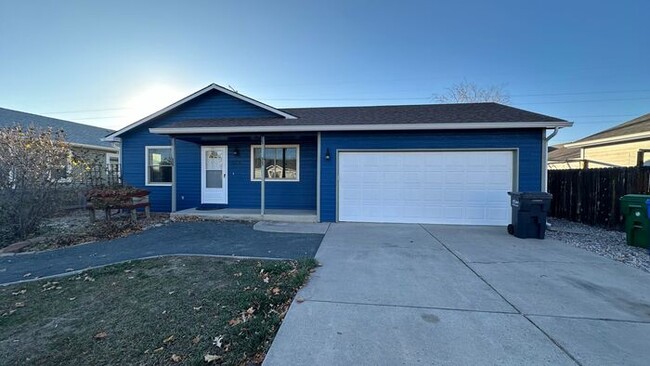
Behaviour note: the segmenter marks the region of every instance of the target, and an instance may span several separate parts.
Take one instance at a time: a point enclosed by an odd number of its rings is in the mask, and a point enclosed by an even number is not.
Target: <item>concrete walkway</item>
[[[567,245],[549,240],[522,240],[507,235],[504,228],[421,225],[331,224],[316,257],[322,265],[299,295],[306,301],[293,303],[264,362],[264,366],[285,365],[486,365],[520,365],[524,364],[575,365],[610,364],[647,365],[650,356],[650,274]]]
[[[289,259],[313,257],[317,250],[323,237],[321,234],[304,234],[257,231],[253,229],[253,223],[205,221],[207,222],[178,222],[114,240],[93,243],[37,253],[22,254],[0,257],[0,285],[26,280],[63,274],[71,272],[135,259],[174,255],[205,255]]]

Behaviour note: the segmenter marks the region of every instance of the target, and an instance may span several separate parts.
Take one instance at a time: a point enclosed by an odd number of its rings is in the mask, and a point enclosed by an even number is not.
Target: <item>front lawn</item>
[[[296,291],[305,283],[316,264],[315,260],[291,261],[236,260],[212,258],[174,257],[121,264],[57,279],[40,281],[0,288],[0,357],[4,364],[68,365],[113,364],[203,364],[211,358],[213,364],[235,365],[260,363],[273,338]]]

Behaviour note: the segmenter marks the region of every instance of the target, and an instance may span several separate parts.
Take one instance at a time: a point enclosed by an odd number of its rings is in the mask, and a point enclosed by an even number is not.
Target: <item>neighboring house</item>
[[[556,170],[561,169],[578,169],[582,168],[583,164],[580,158],[580,148],[569,148],[564,144],[557,144],[549,147],[548,158],[548,169]]]
[[[546,130],[571,126],[567,121],[495,103],[278,109],[213,84],[162,110],[107,136],[107,141],[121,141],[123,177],[125,183],[151,190],[152,209],[166,212],[197,208],[204,209],[239,208],[263,213],[275,209],[313,212],[315,220],[330,222],[337,221],[501,225],[510,223],[511,209],[508,191],[538,191],[546,189]]]
[[[620,167],[635,166],[646,166],[650,165],[650,124],[650,113],[574,142],[565,145],[566,147],[579,150],[579,160],[584,168]]]
[[[25,127],[33,127],[39,129],[46,129],[50,128],[54,131],[60,130],[64,132],[66,140],[70,145],[73,153],[81,155],[85,158],[105,165],[110,168],[119,168],[119,149],[115,143],[103,141],[102,138],[113,131],[111,130],[73,122],[2,108],[0,108],[0,128],[18,125]]]

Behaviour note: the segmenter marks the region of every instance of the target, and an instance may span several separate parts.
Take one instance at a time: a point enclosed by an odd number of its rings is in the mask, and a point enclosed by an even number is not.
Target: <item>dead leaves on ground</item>
[[[204,356],[204,360],[206,363],[210,363],[220,361],[222,358],[222,356],[209,354],[207,354]]]
[[[101,331],[93,336],[94,339],[96,340],[100,340],[104,339],[108,336],[107,332],[103,331]]]

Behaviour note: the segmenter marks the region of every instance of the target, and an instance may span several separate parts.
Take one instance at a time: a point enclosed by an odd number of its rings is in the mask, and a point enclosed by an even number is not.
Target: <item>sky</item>
[[[574,121],[574,127],[561,131],[552,143],[572,141],[650,112],[650,27],[647,20],[650,1],[533,1],[430,1],[336,0],[134,1],[60,1],[0,0],[0,107],[14,109],[114,129],[118,129],[212,83],[229,86],[243,94],[276,107],[411,104],[435,103],[433,96],[464,80],[482,86],[501,85],[510,95],[513,106]]]

